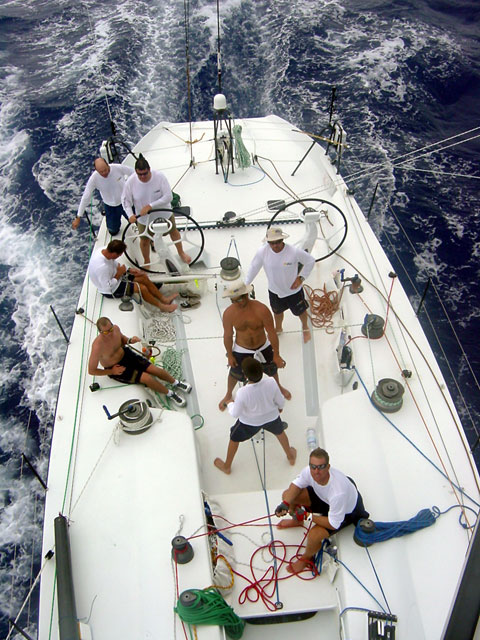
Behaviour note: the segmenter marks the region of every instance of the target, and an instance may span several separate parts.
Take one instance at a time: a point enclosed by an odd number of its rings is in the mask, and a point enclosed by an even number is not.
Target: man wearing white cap
[[[303,293],[303,282],[310,274],[315,264],[315,259],[308,253],[292,245],[285,244],[284,239],[290,237],[278,227],[273,227],[268,230],[264,240],[265,244],[258,249],[247,272],[245,282],[251,284],[263,266],[267,277],[268,283],[270,304],[275,318],[275,329],[277,333],[281,333],[283,327],[284,311],[288,309],[301,320],[304,342],[308,342],[311,337],[308,321],[308,304]]]
[[[261,362],[265,373],[275,379],[283,396],[287,399],[291,399],[291,393],[279,383],[277,369],[285,367],[285,361],[280,357],[278,337],[275,331],[272,315],[267,306],[260,302],[249,297],[252,287],[241,282],[231,283],[229,288],[224,292],[223,297],[230,297],[232,304],[223,312],[224,342],[228,363],[230,367],[227,384],[227,392],[219,404],[219,410],[224,411],[228,403],[233,400],[232,393],[238,381],[244,381],[245,377],[241,366],[242,360],[250,356]]]

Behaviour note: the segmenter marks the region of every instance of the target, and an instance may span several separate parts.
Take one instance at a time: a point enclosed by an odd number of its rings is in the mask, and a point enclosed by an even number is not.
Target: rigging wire
[[[189,31],[190,11],[190,4],[189,0],[184,0],[184,16],[185,38],[186,71],[187,89],[187,96],[188,116],[190,140],[192,140],[192,111],[191,90],[190,67],[190,54],[189,43],[190,35]],[[193,152],[192,145],[190,145],[190,163],[193,164]]]
[[[222,93],[222,79],[221,58],[221,49],[220,26],[220,15],[219,0],[217,0],[217,69],[218,87],[219,93]]]
[[[105,80],[100,67],[96,73],[99,78],[100,86],[103,91],[105,101],[110,121],[111,130],[113,135],[116,135],[115,127],[108,97]],[[83,2],[85,7],[89,23],[89,26],[94,46],[95,49],[99,50],[98,44],[92,19],[87,2]]]
[[[439,336],[428,312],[426,306],[423,307],[426,317],[440,349],[459,396],[468,415],[473,430],[478,437],[480,434],[458,382],[445,352]],[[439,291],[435,283],[431,281],[434,293],[442,309],[444,315],[448,323],[470,373],[478,392],[480,392],[480,384],[477,378],[461,342],[457,332],[445,306]],[[419,295],[418,291],[394,245],[387,231],[383,228],[382,230],[391,248],[394,252],[416,294]],[[414,254],[418,257],[418,252],[412,242],[392,206],[388,203],[388,208],[396,223],[399,227]]]
[[[407,158],[410,161],[431,155],[434,153],[443,151],[449,148],[480,138],[480,134],[466,138],[457,141],[439,148],[432,148],[463,136],[468,135],[480,129],[480,127],[476,127],[471,129],[430,144],[392,159],[388,164],[384,162],[374,164],[364,170],[360,170],[344,176],[344,180],[354,181],[361,178],[381,170],[387,167],[390,168],[400,167]]]

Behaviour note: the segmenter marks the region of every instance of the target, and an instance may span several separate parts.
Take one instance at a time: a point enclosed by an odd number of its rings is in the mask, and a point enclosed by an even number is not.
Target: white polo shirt
[[[333,528],[338,528],[343,521],[346,515],[352,512],[355,508],[358,497],[358,492],[354,484],[340,471],[331,467],[329,471],[330,476],[327,485],[319,485],[312,477],[309,466],[306,466],[292,482],[301,489],[311,486],[318,497],[329,505],[328,519]]]

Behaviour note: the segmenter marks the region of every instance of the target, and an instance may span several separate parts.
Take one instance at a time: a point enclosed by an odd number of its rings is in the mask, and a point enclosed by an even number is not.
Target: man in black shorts
[[[126,246],[124,242],[119,240],[112,240],[105,248],[96,252],[92,255],[88,269],[89,276],[95,286],[105,297],[118,298],[140,291],[144,300],[160,309],[161,311],[170,312],[174,311],[178,306],[171,301],[179,294],[173,294],[169,296],[163,296],[155,285],[144,272],[138,269],[129,268],[128,273],[125,265],[118,262],[118,258],[125,252]]]
[[[275,381],[270,377],[264,377],[262,365],[256,360],[250,356],[242,361],[242,371],[248,381],[246,385],[238,390],[235,400],[228,404],[228,412],[238,420],[231,429],[229,442],[225,462],[219,458],[214,459],[215,466],[226,474],[230,474],[233,460],[240,443],[251,438],[262,428],[276,436],[284,451],[290,464],[294,466],[296,458],[296,449],[290,446],[288,438],[284,431],[287,425],[279,417],[285,403],[285,399]]]
[[[312,565],[312,559],[321,548],[323,539],[351,524],[356,525],[360,519],[368,518],[369,514],[365,509],[362,497],[352,479],[337,469],[330,467],[328,454],[323,448],[316,448],[310,454],[309,465],[303,469],[282,494],[282,502],[275,510],[276,515],[281,517],[289,513],[291,518],[280,521],[278,528],[302,526],[304,520],[312,520],[313,524],[308,535],[304,553],[288,566],[287,570],[292,573],[298,573]]]
[[[96,376],[108,376],[120,382],[127,384],[141,383],[150,388],[169,397],[177,406],[184,407],[187,401],[176,392],[190,393],[192,388],[188,382],[177,380],[162,368],[157,367],[139,353],[129,348],[128,345],[140,342],[140,338],[136,336],[129,338],[122,334],[118,326],[112,324],[108,318],[102,317],[96,322],[99,334],[93,343],[88,366],[88,374]],[[173,388],[169,391],[161,380],[170,384]],[[98,367],[100,362],[103,368]]]
[[[252,283],[262,266],[267,277],[270,303],[274,316],[276,333],[281,333],[283,328],[284,311],[289,310],[300,319],[302,325],[303,341],[308,342],[311,337],[310,329],[308,325],[308,304],[303,293],[303,282],[310,274],[315,264],[315,260],[310,254],[295,246],[286,244],[284,240],[289,236],[281,228],[273,227],[268,230],[264,240],[265,244],[258,249],[247,272],[245,280],[247,285]]]

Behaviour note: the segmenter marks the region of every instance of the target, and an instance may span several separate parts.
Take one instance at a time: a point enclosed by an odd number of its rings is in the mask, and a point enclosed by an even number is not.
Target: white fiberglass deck
[[[202,295],[200,307],[175,315],[177,349],[183,353],[183,372],[194,386],[186,410],[163,413],[162,421],[143,436],[120,435],[118,443],[108,442],[113,430],[102,409],[104,403],[113,413],[125,399],[145,396],[141,388],[104,389],[91,395],[88,386],[93,379],[81,371],[81,396],[77,396],[77,381],[64,378],[57,416],[50,469],[52,488],[47,499],[46,518],[52,519],[65,505],[63,484],[70,454],[70,437],[61,438],[62,423],[79,422],[72,450],[75,472],[67,484],[68,504],[73,506],[71,532],[74,577],[80,616],[88,616],[90,606],[97,637],[122,637],[107,634],[110,606],[121,612],[120,625],[132,630],[140,618],[146,624],[124,638],[168,638],[174,624],[172,609],[175,587],[170,561],[170,541],[179,530],[179,517],[184,516],[182,534],[188,537],[205,530],[201,491],[219,506],[223,517],[237,524],[271,514],[286,487],[308,460],[306,429],[316,428],[319,442],[330,454],[331,464],[354,478],[374,521],[406,521],[422,509],[436,505],[443,511],[458,501],[451,484],[397,431],[396,426],[427,456],[478,502],[478,490],[458,418],[430,349],[398,280],[358,207],[317,146],[292,178],[291,174],[312,140],[278,117],[242,121],[244,145],[259,158],[256,166],[230,175],[227,183],[215,171],[212,123],[195,123],[190,146],[188,125],[158,125],[137,146],[154,168],[163,170],[195,220],[205,227],[205,251],[193,269]],[[245,271],[263,238],[272,212],[267,209],[268,200],[327,199],[339,207],[348,219],[348,238],[335,255],[317,263],[306,284],[317,290],[337,291],[332,274],[342,268],[347,278],[359,273],[364,289],[360,296],[344,289],[340,310],[333,316],[330,330],[314,328],[311,342],[303,343],[299,321],[287,312],[279,350],[287,366],[278,372],[282,383],[292,394],[281,416],[288,424],[287,436],[299,455],[291,467],[275,437],[268,434],[240,446],[228,477],[212,464],[217,456],[225,458],[232,418],[217,408],[226,391],[227,369],[221,315],[228,303],[221,296],[220,260],[228,255],[238,257]],[[468,534],[459,526],[459,508],[441,516],[434,526],[411,535],[375,545],[370,550],[380,585],[365,551],[352,542],[353,526],[335,536],[340,559],[357,575],[364,588],[340,564],[332,584],[328,572],[307,583],[296,576],[278,582],[283,614],[320,610],[311,620],[280,625],[247,626],[244,637],[268,639],[302,634],[306,638],[317,638],[320,625],[326,638],[339,638],[340,619],[347,638],[366,638],[366,614],[350,610],[338,618],[344,608],[388,609],[399,618],[397,638],[438,640],[468,547]],[[80,302],[92,320],[106,314],[128,335],[143,335],[143,315],[117,311],[117,303],[84,291]],[[236,527],[224,533],[233,541],[234,569],[244,575],[257,545],[268,543],[270,531],[265,518],[260,528]],[[208,587],[212,580],[206,537],[194,538],[195,558],[178,571],[178,590]],[[393,378],[405,386],[402,409],[387,421],[370,403],[369,396],[381,378]],[[75,322],[67,367],[86,361],[96,331],[79,318]],[[340,386],[336,348],[343,327],[350,340],[356,369],[345,387]],[[261,602],[241,604],[238,599],[247,582],[237,575],[229,602],[242,618],[268,615],[268,608]],[[360,330],[367,312],[388,318],[385,337],[368,341]],[[228,210],[256,226],[215,227]],[[278,531],[272,518],[274,537],[288,544],[300,544],[302,531]],[[305,225],[291,220],[282,224],[292,243],[301,241]],[[256,299],[268,304],[267,283],[262,271],[255,280]],[[136,607],[127,608],[121,580],[128,581]],[[41,595],[46,600],[53,593],[54,571],[50,571]],[[199,638],[220,637],[218,628],[198,628]],[[325,236],[330,237],[329,207],[319,226]],[[326,252],[326,242],[320,239],[312,254],[317,257]],[[107,591],[117,583],[117,598],[109,602]],[[257,561],[260,569],[274,563],[265,556]],[[51,548],[51,535],[46,527],[44,550]],[[204,426],[193,433],[187,416],[194,416],[193,424]],[[72,405],[72,397],[79,397],[79,415]],[[168,631],[157,628],[160,619],[166,620]],[[409,379],[402,378],[403,369],[413,372]],[[196,247],[185,246],[195,256]],[[296,548],[288,547],[288,559]],[[283,566],[278,577],[287,575]]]

